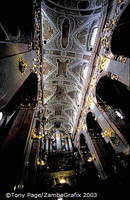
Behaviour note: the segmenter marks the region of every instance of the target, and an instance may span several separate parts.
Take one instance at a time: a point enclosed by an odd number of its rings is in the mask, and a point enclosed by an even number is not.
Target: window
[[[0,121],[1,121],[3,117],[3,113],[1,111],[0,113]]]
[[[89,68],[87,64],[83,64],[83,70],[82,74],[84,79],[86,79],[88,71],[89,71]]]
[[[93,29],[92,36],[91,35],[90,45],[93,47],[95,43],[98,29],[97,27]]]

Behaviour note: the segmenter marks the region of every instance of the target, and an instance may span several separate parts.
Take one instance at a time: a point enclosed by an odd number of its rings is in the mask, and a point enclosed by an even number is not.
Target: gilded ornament
[[[122,63],[126,63],[127,61],[127,57],[126,57],[122,55],[121,55],[119,56],[118,56],[117,60]]]
[[[31,134],[31,138],[34,139],[40,139],[44,137],[44,134],[38,135],[36,133],[36,128],[33,128]]]
[[[91,162],[96,160],[96,156],[94,154],[86,160],[89,162]]]
[[[22,73],[24,73],[26,69],[28,66],[27,62],[24,61],[22,57],[18,57],[19,66],[17,67],[19,67],[19,71]]]
[[[96,76],[93,76],[91,80],[90,87],[93,88],[96,86],[96,79],[97,81]]]
[[[33,128],[31,134],[33,134],[31,135],[36,134],[36,128]]]
[[[94,100],[92,96],[88,96],[88,97],[85,104],[86,107],[92,107],[90,106],[94,105]]]
[[[115,135],[114,131],[111,129],[107,129],[101,134],[103,138],[104,137],[106,136],[109,137],[114,137]]]
[[[81,122],[79,126],[80,129],[84,130],[86,128],[85,124],[81,119]]]
[[[102,39],[101,37],[101,44],[105,47],[107,47],[109,43],[108,40],[108,38],[107,37],[103,37]]]
[[[116,20],[114,19],[112,19],[108,21],[105,26],[104,31],[111,31],[113,27],[113,25],[117,24],[116,23]]]
[[[40,158],[38,158],[36,164],[39,166],[44,166],[46,163]]]
[[[118,75],[114,74],[111,74],[111,79],[114,80],[118,80],[119,76],[118,78]]]
[[[109,65],[108,64],[109,59],[103,56],[101,56],[99,60],[98,69],[102,71],[106,69],[105,68]]]

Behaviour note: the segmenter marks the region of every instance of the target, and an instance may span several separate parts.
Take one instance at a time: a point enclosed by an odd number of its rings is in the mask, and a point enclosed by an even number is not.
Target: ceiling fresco
[[[92,63],[96,46],[96,40],[98,37],[99,31],[102,24],[105,7],[105,1],[101,0],[86,1],[74,0],[43,0],[41,14],[42,12],[42,32],[43,54],[43,93],[44,115],[45,119],[44,124],[44,129],[51,134],[58,130],[59,131],[68,134],[70,133],[73,134],[76,128],[82,107],[89,82],[91,74],[93,68]]]

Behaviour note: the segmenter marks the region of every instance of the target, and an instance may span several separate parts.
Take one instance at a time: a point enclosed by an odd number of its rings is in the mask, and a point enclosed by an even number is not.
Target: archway
[[[130,46],[128,41],[129,41],[130,30],[129,25],[130,27],[130,4],[125,10],[117,24],[117,25],[113,33],[111,43],[111,49],[113,54],[119,55],[123,55],[127,57],[130,57]]]
[[[33,121],[36,103],[37,91],[37,75],[32,73],[29,76],[22,86],[19,89],[9,103],[3,109],[7,116],[7,121],[1,132],[0,137],[0,145],[1,167],[0,177],[1,177],[0,183],[2,190],[8,190],[12,189],[20,177],[22,172],[22,168],[24,160],[24,152],[26,143],[32,122]],[[6,181],[8,178],[8,182]]]
[[[9,1],[2,1],[0,8],[0,40],[4,41],[7,40],[13,41],[16,42],[16,41],[21,42],[25,42],[32,39],[33,34],[33,29],[34,24],[33,19],[33,4],[32,0],[28,0],[28,1],[23,0],[21,4],[19,6],[19,2]],[[9,14],[4,14],[7,13]],[[12,14],[13,12],[13,16]],[[26,24],[25,22],[26,20]]]
[[[80,151],[83,157],[83,159],[87,161],[91,156],[88,146],[86,142],[85,136],[82,134],[80,136]]]
[[[88,134],[89,134],[91,138],[96,151],[100,160],[105,171],[110,175],[111,175],[112,171],[112,156],[114,153],[114,152],[110,144],[109,143],[107,144],[103,138],[101,134],[103,130],[102,129],[95,117],[95,115],[91,112],[90,111],[87,115],[86,120],[86,122],[88,130]]]
[[[130,137],[129,135],[130,127],[129,123],[130,119],[130,113],[128,108],[129,106],[130,92],[128,88],[123,84],[120,82],[119,81],[110,79],[110,77],[104,76],[99,81],[96,88],[96,95],[98,103],[105,111],[111,120],[117,127],[122,133],[126,139],[130,142]]]

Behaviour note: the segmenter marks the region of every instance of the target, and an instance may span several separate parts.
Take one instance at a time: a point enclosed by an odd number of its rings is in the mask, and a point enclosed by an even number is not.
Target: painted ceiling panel
[[[49,129],[49,134],[53,134],[55,130],[61,131],[59,132],[73,133],[76,127],[81,110],[91,73],[93,65],[91,65],[93,57],[94,48],[96,47],[95,43],[91,47],[91,40],[93,33],[94,28],[100,29],[102,22],[102,17],[104,9],[103,4],[104,6],[105,1],[101,0],[102,1],[95,0],[91,1],[70,0],[42,0],[42,30],[43,52],[43,93],[44,113],[46,120],[44,124],[45,126],[45,130]],[[98,30],[96,33],[96,38],[98,35]]]

